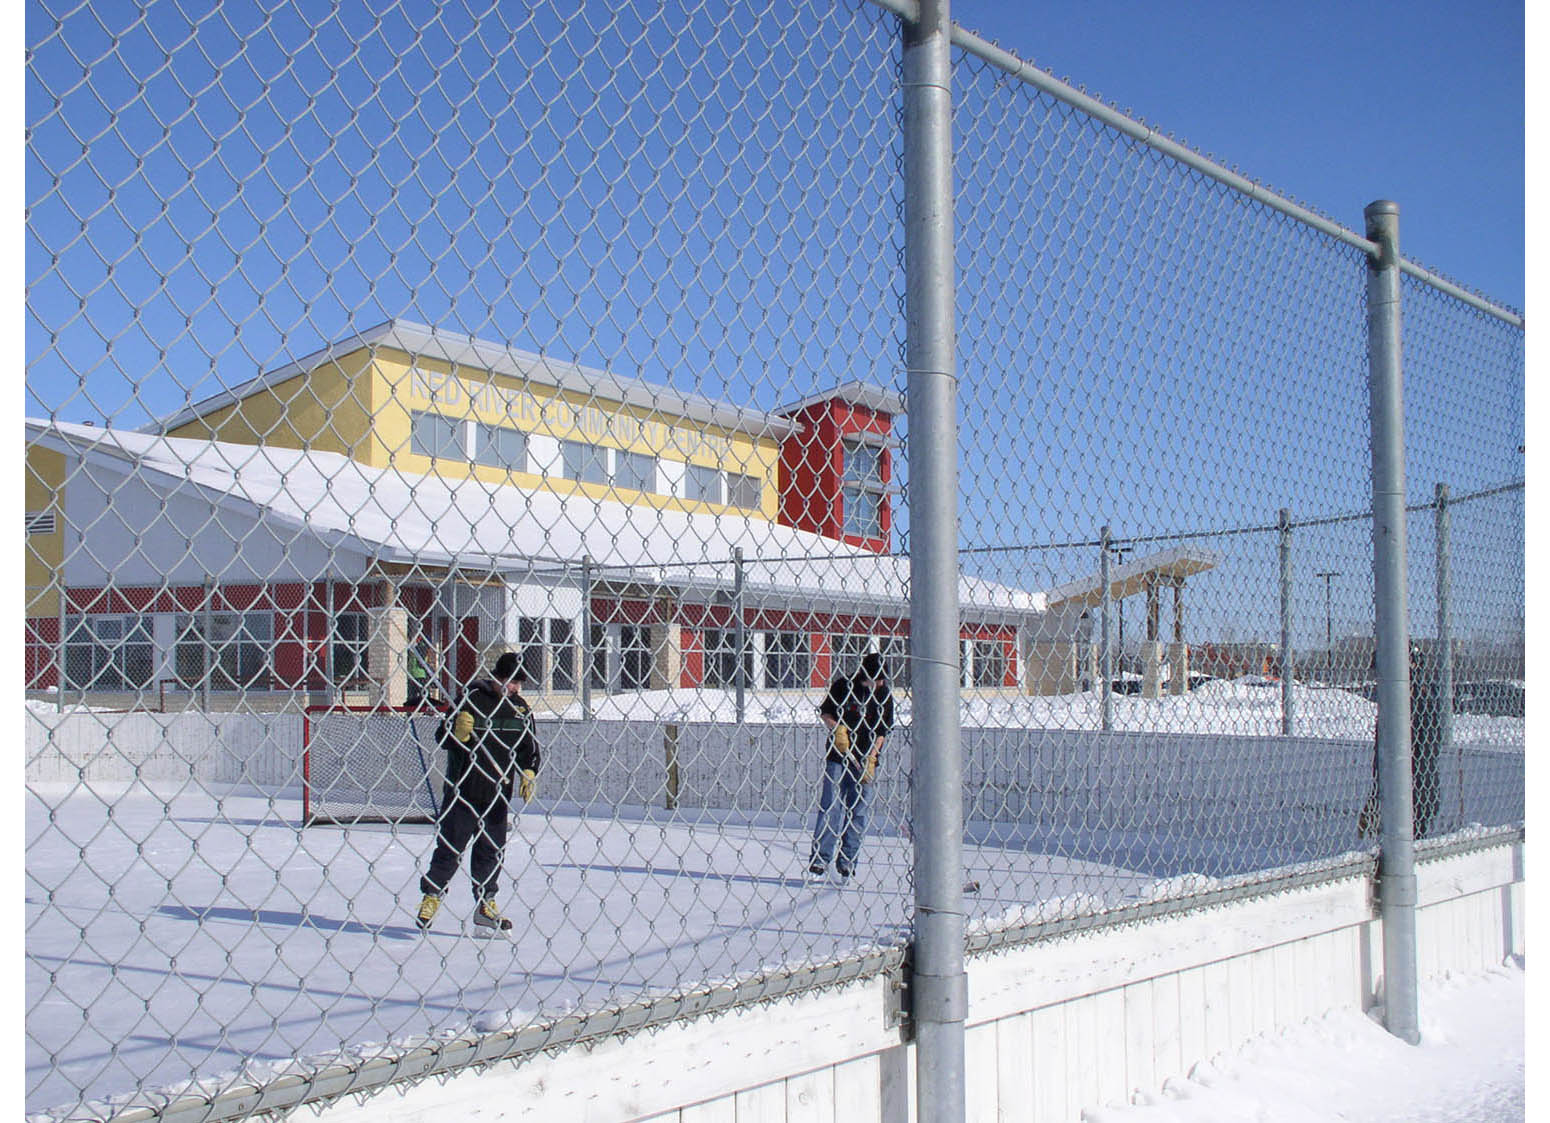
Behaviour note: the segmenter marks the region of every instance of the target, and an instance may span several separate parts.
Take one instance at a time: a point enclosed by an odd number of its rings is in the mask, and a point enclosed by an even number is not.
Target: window
[[[737,684],[738,654],[736,648],[736,632],[731,629],[707,629],[704,633],[705,661],[704,685],[713,688],[734,688]],[[753,653],[749,642],[750,633],[744,632],[745,642],[742,659],[745,686],[753,686]]]
[[[476,427],[475,463],[515,472],[527,472],[527,435],[519,430],[482,423]]]
[[[607,448],[573,441],[561,441],[563,473],[564,478],[581,482],[597,484],[607,484],[609,479],[607,463]]]
[[[977,639],[972,641],[971,649],[972,663],[972,685],[976,687],[998,687],[1003,685],[1007,669],[1007,664],[1004,645],[1000,640],[989,640]]]
[[[267,612],[241,613],[221,613],[178,616],[174,660],[175,674],[184,685],[193,687],[207,684],[214,689],[268,688],[273,634],[273,615]],[[336,643],[335,678],[341,678],[338,648]],[[364,622],[364,614],[345,614],[340,621],[352,615]],[[364,662],[364,645],[362,641],[361,657]],[[208,621],[209,635],[204,633]]]
[[[518,642],[517,651],[522,669],[530,687],[541,691],[545,685],[544,665],[545,661],[545,621],[540,618],[522,617],[518,622]]]
[[[722,503],[722,474],[716,468],[688,465],[685,477],[685,495],[688,500],[712,503]]]
[[[743,509],[756,510],[762,506],[763,477],[748,475],[729,472],[726,477],[727,495],[727,505]]]
[[[857,441],[847,440],[843,442],[843,530],[846,535],[870,538],[883,537],[882,517],[886,496],[886,485],[883,477],[884,449]]]
[[[810,684],[811,660],[806,633],[796,632],[765,632],[764,637],[764,667],[763,686],[767,688],[806,688]]]
[[[81,689],[114,690],[137,690],[151,685],[155,672],[155,653],[148,620],[142,617],[100,616],[79,616],[66,619],[65,678],[70,687]]]
[[[366,613],[352,612],[337,614],[331,647],[332,670],[334,682],[343,682],[363,677],[368,671],[367,651],[369,632],[369,621]]]
[[[653,661],[648,627],[641,625],[621,625],[620,630],[620,690],[644,690],[649,688]]]
[[[574,626],[571,620],[551,617],[548,621],[549,642],[552,656],[551,662],[552,672],[551,689],[556,692],[571,692],[577,689],[577,677],[576,673],[577,655]]]
[[[609,662],[608,626],[594,623],[589,626],[590,654],[588,672],[588,684],[593,690],[608,691],[610,682],[608,670]]]
[[[880,649],[884,662],[884,672],[891,687],[897,690],[908,690],[910,682],[909,638],[905,636],[888,636],[881,640]]]
[[[618,450],[615,454],[616,468],[614,479],[616,486],[646,492],[656,492],[657,461],[655,457],[645,454]]]
[[[861,657],[869,651],[875,649],[871,636],[860,634],[837,634],[831,636],[832,666],[832,677],[849,676],[856,673]]]
[[[411,453],[435,459],[467,461],[463,438],[463,423],[459,420],[424,412],[414,412],[411,416]]]
[[[591,687],[600,691],[649,689],[654,661],[649,627],[642,625],[614,625],[594,624],[590,626],[591,650],[589,681]]]

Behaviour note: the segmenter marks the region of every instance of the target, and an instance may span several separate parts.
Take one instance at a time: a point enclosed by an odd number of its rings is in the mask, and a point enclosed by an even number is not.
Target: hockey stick
[[[435,811],[436,818],[440,819],[441,809],[440,801],[431,783],[431,769],[425,754],[422,739],[415,722],[415,715],[411,714],[408,719],[415,742],[417,752],[422,768],[422,774],[427,791],[430,798],[430,805]]]

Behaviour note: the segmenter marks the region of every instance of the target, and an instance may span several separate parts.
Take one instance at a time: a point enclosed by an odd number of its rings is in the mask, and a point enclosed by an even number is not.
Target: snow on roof
[[[336,453],[216,442],[28,419],[29,441],[122,466],[151,488],[204,488],[212,502],[234,499],[252,506],[266,519],[275,519],[336,542],[351,540],[384,562],[459,566],[578,579],[583,558],[595,561],[597,579],[726,591],[732,587],[736,550],[743,551],[745,584],[766,598],[787,596],[815,609],[834,606],[908,614],[910,559],[896,555],[881,555],[829,538],[747,515],[695,513],[539,489],[375,468]],[[1000,617],[1037,615],[1044,609],[1044,596],[966,575],[960,579],[960,605]]]
[[[403,320],[392,320],[341,338],[312,353],[141,427],[138,432],[163,433],[362,349],[386,348],[463,367],[519,378],[527,382],[590,395],[596,399],[648,409],[663,414],[716,425],[739,432],[777,439],[793,431],[791,420],[756,408],[735,406],[668,387],[521,350],[479,338]]]

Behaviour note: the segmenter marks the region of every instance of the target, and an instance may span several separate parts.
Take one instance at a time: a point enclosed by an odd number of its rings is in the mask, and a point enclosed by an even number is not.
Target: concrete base
[[[1189,666],[1189,648],[1187,644],[1175,643],[1169,645],[1167,659],[1170,670],[1168,693],[1175,695],[1181,695],[1188,692]]]
[[[1142,665],[1142,697],[1155,700],[1161,696],[1163,657],[1163,643],[1156,641],[1145,641],[1140,646],[1140,654]]]

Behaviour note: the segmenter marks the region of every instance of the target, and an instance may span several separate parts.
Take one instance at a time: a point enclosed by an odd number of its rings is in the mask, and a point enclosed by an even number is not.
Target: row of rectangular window
[[[262,688],[270,681],[273,615],[263,612],[177,616],[172,677],[188,688],[207,684],[215,689]],[[69,688],[115,690],[149,688],[156,676],[155,648],[148,619],[142,617],[92,616],[73,618],[66,627],[65,680]],[[566,693],[576,690],[579,653],[573,621],[563,618],[521,618],[517,648],[529,681],[538,690]],[[591,626],[590,686],[601,691],[648,689],[654,660],[649,629],[643,625]],[[813,662],[806,632],[762,631],[763,660],[756,660],[755,632],[744,633],[743,683],[755,689],[801,689],[810,684]],[[897,688],[908,688],[908,643],[904,637],[877,637],[861,634],[836,634],[829,640],[836,674],[852,674],[862,656],[873,650],[883,655],[886,678]],[[330,651],[333,681],[346,682],[367,672],[368,617],[359,613],[339,614]],[[963,687],[998,687],[1004,683],[1009,666],[1003,640],[963,640]],[[732,688],[737,684],[738,653],[733,629],[706,629],[703,634],[705,687]]]
[[[459,461],[516,472],[530,473],[528,435],[522,431],[481,422],[468,426],[463,421],[432,413],[416,412],[411,415],[411,452],[428,458]],[[671,494],[671,489],[662,485],[657,456],[567,440],[560,442],[560,468],[562,479],[658,494]],[[762,506],[763,478],[710,467],[686,464],[683,482],[683,499],[757,510]],[[471,431],[473,449],[465,447]]]

